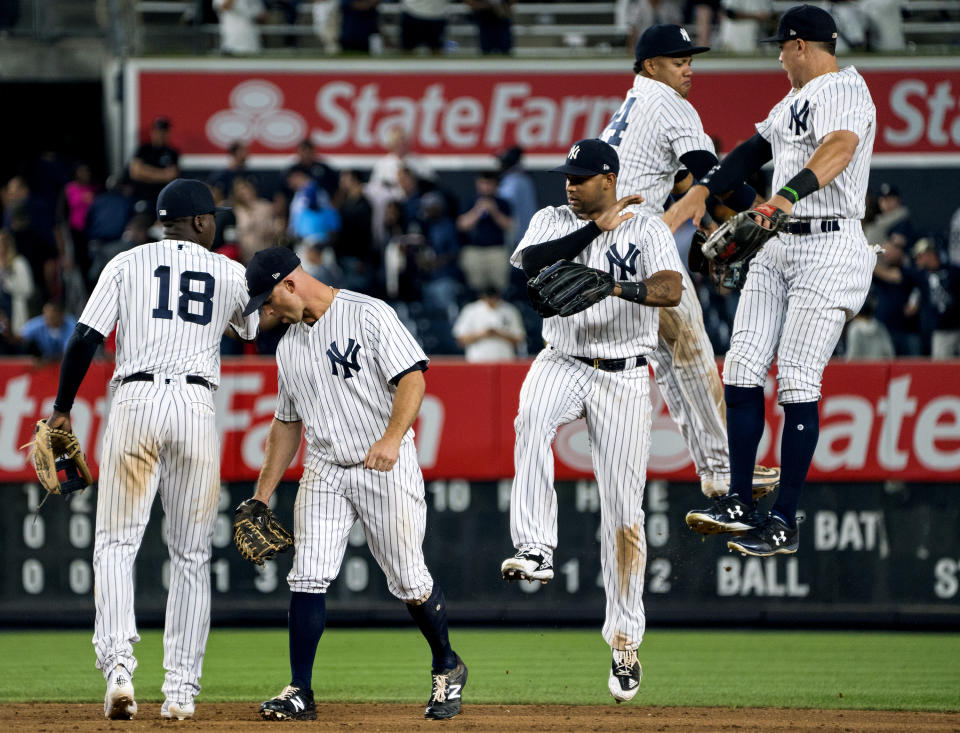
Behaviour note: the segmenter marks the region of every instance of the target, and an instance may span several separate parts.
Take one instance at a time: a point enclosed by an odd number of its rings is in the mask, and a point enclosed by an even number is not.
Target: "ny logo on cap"
[[[688,33],[685,29],[681,27],[680,29],[680,33],[683,39],[688,42],[691,42],[691,39]]]
[[[576,159],[580,151],[580,145],[574,145],[570,152],[568,156],[569,159]]]

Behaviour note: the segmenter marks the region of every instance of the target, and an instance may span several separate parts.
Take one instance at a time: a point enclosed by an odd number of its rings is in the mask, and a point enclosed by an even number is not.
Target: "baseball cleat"
[[[293,685],[288,685],[276,697],[262,703],[259,711],[262,718],[266,720],[316,720],[317,716],[313,692]]]
[[[181,702],[165,700],[162,705],[160,714],[162,718],[169,719],[183,720],[192,718],[195,712],[195,706],[193,701]]]
[[[738,536],[728,542],[727,547],[742,554],[765,557],[777,554],[793,554],[797,552],[799,545],[799,531],[797,527],[790,528],[780,517],[770,514],[754,529]]]
[[[610,674],[608,680],[608,688],[617,703],[628,701],[634,697],[639,689],[642,672],[636,650],[612,650],[613,657]]]
[[[502,577],[507,581],[524,580],[533,581],[538,580],[545,584],[554,577],[553,565],[546,560],[543,554],[534,549],[520,549],[514,556],[506,559],[501,566]]]
[[[702,534],[711,534],[735,532],[744,532],[754,529],[762,521],[756,510],[755,506],[749,506],[740,501],[736,496],[727,495],[714,500],[713,505],[705,509],[689,511],[686,516],[686,523],[692,529]]]
[[[461,694],[466,684],[468,671],[462,660],[457,655],[457,663],[454,668],[440,673],[432,672],[432,692],[423,717],[429,719],[448,719],[457,715],[461,709]]]
[[[134,698],[134,690],[131,676],[123,665],[118,665],[108,677],[104,706],[105,718],[113,720],[131,720],[137,711],[137,704]]]
[[[775,491],[780,486],[780,481],[781,471],[779,467],[774,468],[770,468],[759,465],[755,465],[753,475],[752,486],[753,498],[755,501]]]

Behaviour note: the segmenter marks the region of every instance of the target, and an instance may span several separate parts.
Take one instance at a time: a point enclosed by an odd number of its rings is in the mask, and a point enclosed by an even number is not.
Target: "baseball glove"
[[[774,236],[786,219],[786,213],[766,203],[752,209],[738,214],[719,226],[703,244],[702,250],[705,257],[715,263],[727,265],[743,261],[754,255],[768,240]]]
[[[84,489],[93,483],[93,479],[76,435],[70,430],[50,428],[45,420],[41,420],[36,423],[33,441],[22,447],[29,448],[28,457],[32,464],[40,482],[49,494],[65,494]],[[62,482],[58,476],[58,471],[63,471],[66,477]]]
[[[234,543],[241,555],[247,560],[257,565],[263,565],[265,561],[271,559],[276,555],[290,550],[293,546],[293,536],[276,518],[266,504],[256,499],[247,499],[236,508],[233,526],[234,534]]]
[[[605,272],[566,260],[560,260],[545,268],[536,276],[528,281],[528,295],[535,310],[545,318],[557,315],[567,317],[582,311],[610,295],[614,291],[615,282],[612,276]]]

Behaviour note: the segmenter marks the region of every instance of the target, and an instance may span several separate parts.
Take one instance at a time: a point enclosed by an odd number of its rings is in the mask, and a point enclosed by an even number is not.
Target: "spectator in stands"
[[[90,257],[88,249],[87,226],[87,218],[97,193],[97,187],[93,184],[90,166],[81,162],[76,165],[73,179],[65,185],[61,203],[62,212],[61,217],[68,225],[73,247],[73,259],[85,280],[90,266]]]
[[[379,33],[379,8],[380,0],[340,0],[340,10],[341,20],[339,42],[342,51],[353,52],[371,53],[371,38]]]
[[[923,352],[923,346],[919,333],[919,322],[915,312],[917,307],[911,305],[911,294],[914,289],[911,278],[904,276],[904,270],[909,268],[909,263],[905,262],[904,253],[905,244],[888,242],[880,253],[875,267],[872,287],[876,300],[875,316],[884,325],[892,341],[897,356],[920,356]]]
[[[457,219],[457,229],[465,235],[466,243],[462,249],[461,266],[469,287],[481,293],[492,286],[501,292],[505,291],[508,283],[508,256],[507,241],[513,222],[509,203],[496,195],[498,181],[494,173],[482,172],[475,177],[476,196],[471,205]]]
[[[92,275],[95,260],[99,258],[101,248],[120,239],[133,213],[133,185],[128,179],[115,177],[108,178],[105,190],[96,195],[87,214],[85,232],[88,245],[88,256],[90,260],[90,266],[85,274],[88,284],[94,283],[105,260],[96,271],[97,275]],[[151,224],[153,220],[153,212],[145,212]]]
[[[773,15],[772,0],[720,0],[720,15],[717,45],[723,50],[735,53],[750,54],[757,51],[760,38],[767,36],[766,27]]]
[[[508,361],[516,358],[518,347],[526,342],[526,335],[520,312],[516,307],[502,299],[500,292],[492,287],[483,292],[479,299],[464,306],[454,322],[452,332],[458,343],[465,351],[465,359],[469,362],[487,362]]]
[[[315,180],[331,200],[339,187],[339,175],[336,169],[324,162],[317,154],[313,144],[309,139],[305,139],[298,144],[296,151],[297,158],[295,163],[287,170],[285,178],[295,170],[306,170],[309,176]],[[295,193],[287,186],[288,200]]]
[[[868,50],[881,52],[900,51],[906,48],[902,10],[904,6],[909,4],[903,0],[858,0],[857,3],[861,12],[868,21]]]
[[[874,315],[875,311],[876,299],[872,294],[866,301],[861,310],[847,325],[845,342],[846,346],[845,355],[846,360],[862,360],[893,359],[896,354],[891,337],[886,328]]]
[[[385,146],[388,150],[387,154],[375,161],[370,176],[370,189],[383,189],[391,196],[399,195],[399,173],[401,168],[408,168],[418,179],[431,180],[436,179],[436,174],[422,159],[411,152],[411,141],[407,132],[401,126],[397,125],[388,130]]]
[[[498,54],[510,54],[513,47],[512,24],[512,13],[515,0],[464,0],[471,10],[471,19],[477,26],[480,51],[483,55]]]
[[[338,212],[334,209],[326,192],[311,175],[309,169],[301,166],[296,166],[287,173],[287,185],[294,192],[289,206],[288,232],[292,237],[307,245],[326,245],[332,240],[332,236],[340,229],[340,220]]]
[[[66,345],[76,326],[76,319],[71,315],[65,313],[62,306],[58,302],[50,301],[43,305],[42,314],[27,321],[19,335],[23,350],[27,353],[37,356],[42,361],[59,362],[62,358]]]
[[[420,300],[420,283],[418,277],[417,257],[424,245],[425,240],[420,223],[416,221],[408,221],[400,200],[389,200],[384,207],[384,226],[386,234],[386,243],[384,249],[384,267],[385,289],[389,298],[409,302]]]
[[[500,180],[497,190],[497,196],[504,200],[510,205],[513,223],[508,241],[510,247],[515,247],[525,233],[531,219],[539,208],[533,179],[524,169],[522,163],[523,148],[515,146],[502,152],[497,156],[500,169]]]
[[[684,0],[619,0],[616,11],[616,16],[620,24],[628,27],[627,41],[626,45],[629,51],[633,54],[636,43],[643,31],[653,25],[662,24],[682,25],[684,12]]]
[[[62,282],[60,276],[60,266],[59,253],[51,236],[37,231],[32,227],[30,209],[25,205],[17,205],[13,210],[10,219],[9,230],[14,240],[16,249],[29,263],[35,287],[35,295],[31,307],[36,308],[37,303],[52,298],[59,298],[62,294]]]
[[[246,177],[234,177],[232,185],[232,202],[236,225],[236,237],[239,250],[239,260],[246,265],[257,251],[273,246],[282,230],[283,222],[276,217],[274,207],[271,202],[259,197],[256,186]]]
[[[334,204],[340,214],[341,228],[334,244],[334,251],[341,274],[341,287],[369,293],[378,290],[375,284],[379,263],[378,249],[374,246],[372,227],[372,207],[364,192],[364,185],[358,173],[352,170],[342,170],[340,176],[340,186],[334,200]]]
[[[266,8],[261,0],[213,0],[213,5],[219,16],[220,36],[220,52],[227,55],[257,54],[261,49],[260,31],[258,26],[265,18]]]
[[[26,258],[17,252],[16,246],[12,233],[5,229],[0,229],[0,290],[10,299],[7,310],[10,329],[14,333],[19,333],[29,318],[29,301],[34,292],[34,280],[30,265]]]
[[[242,177],[255,184],[257,180],[256,174],[246,168],[249,155],[249,147],[244,141],[235,141],[228,148],[228,162],[226,168],[213,172],[206,181],[211,188],[219,190],[221,198],[232,198],[234,178]]]
[[[135,215],[129,220],[118,238],[111,241],[91,240],[91,244],[96,243],[96,247],[91,249],[92,256],[89,276],[90,282],[96,282],[106,264],[116,255],[151,241],[150,228],[154,221],[153,216],[145,213]]]
[[[424,304],[431,309],[445,312],[452,317],[462,290],[462,277],[458,263],[460,243],[457,227],[447,211],[447,203],[439,191],[429,191],[419,198],[418,220],[424,236],[424,245],[419,252],[418,261]]]
[[[912,239],[912,228],[909,209],[904,205],[898,188],[888,183],[881,183],[878,189],[877,198],[878,214],[870,223],[864,226],[864,232],[868,242],[872,244],[881,244],[891,239],[891,234],[896,234],[903,238],[903,246],[908,245]]]
[[[721,13],[719,0],[687,0],[684,11],[684,16],[692,21],[696,32],[695,45],[711,45],[713,27],[717,17]]]
[[[180,175],[179,162],[179,152],[168,144],[171,125],[167,117],[157,117],[151,125],[149,141],[139,146],[135,152],[129,166],[129,176],[134,184],[133,198],[135,212],[155,212],[157,196],[162,188]]]
[[[932,238],[925,237],[918,240],[913,248],[913,255],[917,270],[911,273],[915,285],[920,292],[920,312],[921,330],[930,337],[930,353],[933,359],[949,359],[960,357],[960,267],[948,264],[941,255]]]
[[[447,22],[447,12],[448,0],[400,0],[401,10],[400,43],[402,50],[410,52],[422,46],[426,47],[435,55],[440,54],[445,46],[445,37]]]
[[[837,53],[844,53],[865,50],[867,45],[868,21],[857,0],[833,0],[824,4],[836,21],[838,34],[837,41]]]

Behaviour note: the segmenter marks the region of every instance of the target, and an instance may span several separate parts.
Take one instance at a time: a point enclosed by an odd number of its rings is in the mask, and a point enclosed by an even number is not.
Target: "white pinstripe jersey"
[[[800,218],[821,218],[862,219],[865,214],[865,200],[876,127],[876,110],[865,81],[852,65],[837,72],[820,75],[799,89],[793,89],[771,111],[766,119],[756,125],[757,132],[772,146],[774,165],[772,190],[777,191],[804,167],[825,136],[837,130],[846,130],[855,133],[859,139],[853,158],[843,171],[830,183],[799,201],[793,208],[793,216]]]
[[[220,378],[220,342],[228,324],[245,340],[255,338],[260,318],[256,312],[245,318],[241,314],[249,298],[243,266],[196,243],[185,241],[163,240],[139,246],[115,256],[105,267],[78,321],[107,336],[117,326],[115,384],[124,377],[139,372],[176,375],[197,375],[218,386]]]
[[[403,326],[394,310],[383,301],[354,291],[340,290],[327,311],[312,325],[301,323],[292,325],[279,343],[276,356],[278,367],[278,400],[275,416],[279,421],[304,421],[308,446],[305,466],[314,467],[321,461],[347,466],[362,462],[371,445],[382,437],[390,419],[397,378],[429,360],[410,332]],[[414,433],[410,428],[401,443],[412,442]]]
[[[699,150],[715,153],[712,141],[705,133],[700,118],[692,105],[667,84],[637,75],[621,106],[599,138],[616,148],[620,161],[620,172],[617,183],[617,197],[640,193],[646,198],[640,209],[648,215],[660,215],[673,186],[675,173],[682,167],[679,157],[689,152]]]
[[[565,318],[557,316],[544,319],[543,338],[551,346],[568,355],[595,358],[624,358],[652,353],[658,346],[658,309],[635,304],[616,297],[609,297],[583,311]],[[641,281],[660,271],[669,270],[681,272],[682,268],[671,231],[660,219],[639,214],[636,207],[630,207],[636,216],[608,232],[604,232],[577,256],[574,261],[609,272],[619,281]],[[511,264],[521,267],[521,253],[526,247],[570,234],[586,225],[568,206],[544,208],[537,212],[511,258]]]

